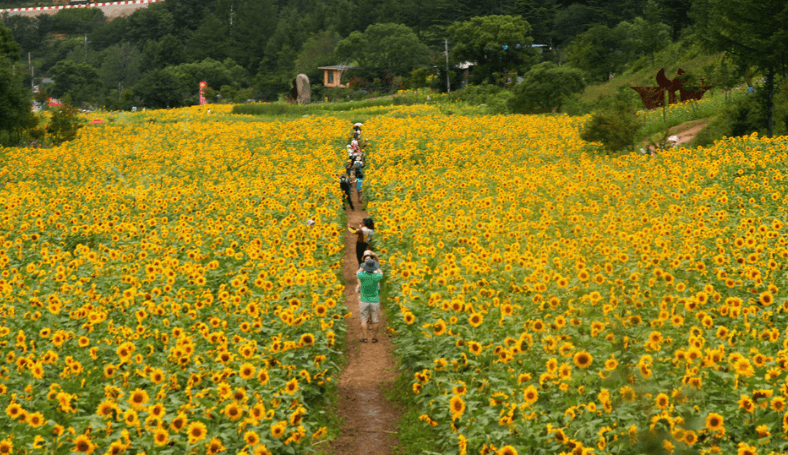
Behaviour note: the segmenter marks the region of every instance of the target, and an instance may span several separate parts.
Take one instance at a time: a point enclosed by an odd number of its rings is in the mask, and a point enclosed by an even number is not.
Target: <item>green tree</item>
[[[124,37],[129,40],[141,46],[149,40],[158,40],[169,34],[178,34],[175,25],[175,19],[168,9],[164,6],[167,2],[153,4],[146,8],[142,8],[134,12],[127,20],[128,24],[126,28]]]
[[[84,63],[77,63],[70,60],[62,60],[51,68],[50,72],[55,82],[51,93],[55,97],[61,97],[68,94],[75,103],[90,102],[98,93],[102,89],[102,85],[97,70],[91,65]]]
[[[110,88],[118,87],[118,99],[120,99],[124,87],[131,87],[139,76],[140,72],[140,52],[134,45],[127,43],[115,45],[105,50],[103,62],[99,72],[102,81],[105,87]]]
[[[74,8],[70,9],[62,9],[52,17],[51,26],[51,31],[56,33],[73,34],[89,34],[106,23],[106,17],[101,9],[97,8]]]
[[[671,43],[671,30],[669,26],[661,22],[659,9],[654,0],[649,0],[643,16],[636,17],[631,23],[623,22],[619,25],[619,28],[626,27],[628,34],[626,38],[630,52],[636,55],[646,54],[650,56],[652,64],[654,63],[654,57],[656,53]]]
[[[307,75],[313,83],[320,79],[321,72],[317,67],[331,65],[336,63],[334,50],[341,39],[338,33],[330,31],[321,31],[311,37],[304,43],[296,61],[296,71]]]
[[[725,52],[733,62],[742,67],[755,67],[766,76],[765,86],[766,94],[765,101],[768,114],[765,126],[769,137],[773,136],[774,122],[774,95],[777,75],[785,78],[788,67],[788,29],[785,25],[788,21],[788,0],[772,0],[768,1],[752,0],[697,0],[695,7],[700,11],[705,12],[707,19],[701,23],[696,37],[710,50]]]
[[[207,14],[202,23],[197,30],[193,32],[186,45],[185,50],[187,57],[192,61],[199,61],[208,58],[220,60],[224,59],[227,55],[229,44],[227,24],[222,23],[214,14]]]
[[[518,71],[525,71],[535,60],[533,49],[529,46],[534,43],[531,34],[531,27],[528,22],[519,16],[492,15],[494,16],[475,17],[468,21],[454,23],[448,30],[453,46],[451,50],[451,57],[455,63],[470,61],[475,63],[471,76],[473,82],[478,83],[484,82],[495,83],[499,82],[507,72]]]
[[[53,143],[58,144],[75,139],[79,129],[83,126],[79,121],[79,111],[74,107],[65,102],[61,107],[53,111],[50,121],[46,127],[46,131],[52,139]]]
[[[169,34],[163,37],[158,41],[150,40],[146,43],[143,49],[141,59],[141,70],[144,72],[154,69],[161,69],[171,65],[177,65],[185,62],[185,53],[183,43],[173,35]]]
[[[571,95],[581,92],[586,87],[582,71],[565,66],[560,67],[550,62],[544,62],[535,66],[525,74],[524,79],[513,88],[514,97],[509,100],[509,107],[512,112],[525,114],[538,113],[559,112],[563,104],[568,100]]]
[[[187,97],[189,93],[197,93],[199,87],[195,86],[192,91],[176,76],[165,70],[157,69],[145,73],[138,81],[134,88],[134,93],[140,97],[143,106],[154,108],[162,108],[179,107],[185,105]]]
[[[604,25],[595,25],[572,41],[566,49],[565,56],[568,63],[574,67],[583,70],[594,80],[602,82],[608,80],[610,74],[618,72],[626,61],[626,55],[623,45],[620,28],[612,29]]]
[[[427,62],[429,51],[426,45],[422,44],[417,35],[408,27],[401,24],[382,23],[371,25],[363,32],[355,31],[336,45],[336,55],[341,58],[357,62],[362,72],[366,74],[375,74],[379,76],[389,71],[397,75],[407,75],[415,68]]]
[[[21,48],[14,39],[12,31],[0,23],[0,57],[4,57],[11,61],[18,61],[20,58],[20,54]]]
[[[277,11],[273,0],[234,0],[232,15],[233,20],[230,32],[230,48],[227,54],[249,71],[256,71],[265,53],[266,46],[277,26]]]

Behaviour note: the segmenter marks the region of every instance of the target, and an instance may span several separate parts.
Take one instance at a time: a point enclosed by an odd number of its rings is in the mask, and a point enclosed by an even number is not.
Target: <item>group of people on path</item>
[[[348,225],[348,229],[351,233],[356,235],[356,256],[359,266],[356,276],[358,280],[356,290],[359,294],[359,310],[362,334],[361,342],[366,344],[371,336],[371,343],[378,343],[378,328],[380,313],[380,282],[383,277],[379,259],[372,246],[371,241],[374,234],[375,226],[372,218],[364,218],[358,226]],[[343,207],[345,199],[349,203],[351,210],[355,210],[352,202],[351,185],[355,186],[359,204],[363,201],[362,191],[364,159],[364,154],[360,145],[362,124],[356,123],[353,128],[354,132],[351,142],[347,147],[348,157],[344,172],[339,174],[340,187],[343,193]]]
[[[343,193],[343,206],[346,200],[352,210],[355,210],[352,199],[352,189],[355,188],[359,204],[363,203],[362,185],[364,180],[364,176],[363,169],[365,165],[364,160],[364,154],[361,144],[361,123],[355,123],[353,137],[347,147],[348,157],[344,167],[344,171],[338,174],[340,186]],[[365,139],[364,144],[368,143]]]

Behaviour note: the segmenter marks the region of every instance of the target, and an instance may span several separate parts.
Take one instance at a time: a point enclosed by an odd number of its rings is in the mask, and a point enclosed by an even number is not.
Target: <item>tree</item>
[[[18,61],[20,58],[20,46],[14,40],[12,31],[0,23],[0,57],[4,57],[11,61]]]
[[[228,30],[226,25],[221,22],[214,14],[207,14],[199,27],[191,36],[186,44],[185,51],[188,58],[192,61],[199,61],[208,58],[220,60],[224,59],[227,55],[229,40],[227,34]]]
[[[273,0],[239,0],[233,1],[232,26],[230,32],[230,49],[227,54],[249,71],[256,70],[265,53],[266,46],[277,25],[277,11]]]
[[[77,103],[90,101],[101,89],[101,82],[97,70],[91,65],[84,63],[77,63],[70,60],[62,60],[52,67],[50,72],[55,82],[52,91],[52,95],[56,97],[61,97],[67,94],[71,96],[72,100]]]
[[[772,137],[774,125],[774,106],[775,78],[779,75],[784,78],[788,69],[788,28],[784,27],[788,20],[788,0],[771,0],[766,2],[758,0],[698,0],[695,6],[699,9],[705,9],[709,17],[698,31],[697,37],[709,50],[725,52],[733,62],[743,67],[755,67],[765,75],[766,105],[768,116],[766,123],[767,135]]]
[[[73,34],[83,34],[92,33],[94,29],[97,29],[106,23],[106,17],[101,9],[97,8],[73,8],[71,9],[62,9],[52,17],[51,26],[51,31],[56,33]]]
[[[586,72],[592,79],[602,82],[608,80],[610,74],[618,72],[626,61],[626,56],[623,47],[621,32],[619,27],[614,30],[602,24],[594,26],[574,39],[566,49],[566,60],[571,65]]]
[[[124,43],[119,45],[115,45],[105,50],[104,60],[99,72],[104,85],[108,88],[118,87],[118,99],[120,99],[124,87],[131,87],[139,76],[140,66],[140,53],[134,45],[128,43]]]
[[[185,94],[189,93],[188,88],[180,81],[178,77],[165,70],[157,69],[145,73],[139,80],[135,86],[134,93],[141,98],[142,104],[148,107],[159,108],[179,107],[185,105]],[[198,90],[195,86],[194,93]]]
[[[478,83],[485,82],[496,83],[505,77],[505,73],[515,71],[525,71],[535,60],[533,49],[529,46],[533,43],[530,24],[519,16],[494,15],[494,16],[475,17],[468,21],[454,23],[448,30],[453,46],[451,56],[455,63],[470,61],[475,63],[472,73],[472,81]]]
[[[175,19],[168,9],[164,6],[166,3],[151,4],[148,8],[142,8],[136,11],[127,19],[128,23],[125,34],[125,38],[141,46],[149,40],[159,40],[168,34],[178,34],[175,30]]]
[[[313,81],[320,76],[320,71],[317,67],[335,64],[335,57],[334,50],[341,39],[339,35],[335,32],[327,31],[321,31],[311,37],[304,43],[296,61],[296,72],[305,74]]]
[[[20,75],[14,73],[13,65],[19,58],[19,46],[12,40],[11,31],[0,22],[0,113],[0,133],[6,133],[0,136],[0,140],[9,143],[12,136],[16,136],[17,141],[21,136],[21,131],[27,128],[34,127],[37,122],[30,108],[30,91],[22,85]]]
[[[571,95],[581,92],[585,87],[585,83],[582,72],[577,69],[564,66],[560,67],[550,62],[545,62],[534,66],[525,74],[524,79],[513,88],[514,96],[509,102],[509,106],[512,112],[525,114],[532,113],[539,113],[558,112]]]
[[[671,31],[670,27],[660,21],[660,13],[656,4],[653,0],[649,0],[643,17],[638,16],[631,23],[623,22],[619,24],[619,28],[626,27],[629,31],[629,36],[626,38],[630,52],[634,54],[646,54],[650,56],[652,64],[654,63],[654,54],[670,44]]]
[[[426,45],[422,44],[417,35],[408,27],[401,24],[381,23],[368,26],[364,33],[355,31],[337,44],[336,53],[339,58],[356,61],[361,68],[359,69],[369,75],[375,74],[379,76],[389,72],[399,75],[407,75],[415,68],[426,63],[429,51]]]
[[[150,40],[146,43],[143,49],[141,59],[141,70],[144,72],[154,69],[161,69],[171,65],[177,65],[185,62],[185,53],[183,44],[179,39],[172,35],[168,34],[158,41]]]

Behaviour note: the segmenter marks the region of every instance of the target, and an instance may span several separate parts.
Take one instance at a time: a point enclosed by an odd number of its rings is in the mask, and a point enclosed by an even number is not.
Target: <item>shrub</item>
[[[517,84],[513,90],[514,96],[509,102],[509,107],[512,112],[524,114],[530,114],[556,112],[560,112],[561,108],[570,98],[574,94],[581,92],[585,87],[582,71],[564,66],[560,67],[550,62],[545,62],[533,67],[524,77],[523,81]]]
[[[600,142],[610,151],[616,152],[621,151],[634,146],[635,135],[640,127],[641,123],[635,110],[623,104],[619,103],[613,107],[605,109],[593,115],[589,121],[585,124],[581,136],[582,139],[589,142]]]
[[[78,131],[83,125],[79,122],[78,115],[78,110],[73,106],[68,104],[64,104],[58,109],[53,111],[49,124],[46,127],[46,131],[50,136],[53,143],[58,144],[75,139]]]

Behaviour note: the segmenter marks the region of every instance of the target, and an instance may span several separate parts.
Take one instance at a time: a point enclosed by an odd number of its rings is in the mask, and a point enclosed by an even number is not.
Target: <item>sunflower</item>
[[[481,354],[482,350],[482,346],[478,343],[474,341],[469,341],[467,344],[469,351],[473,354],[477,356]]]
[[[225,451],[226,447],[222,443],[221,439],[214,437],[209,442],[206,446],[206,450],[207,454],[212,455]]]
[[[510,445],[506,445],[498,450],[495,455],[518,455],[518,451],[512,446]]]
[[[243,437],[245,442],[250,446],[255,446],[260,443],[260,438],[258,434],[254,431],[249,430],[245,432]]]
[[[132,407],[134,409],[138,411],[145,409],[145,404],[149,401],[149,397],[148,393],[144,390],[138,388],[131,392],[128,402]]]
[[[593,363],[593,358],[589,352],[583,351],[578,351],[573,358],[573,362],[575,366],[581,369],[587,368]]]
[[[537,390],[535,386],[534,385],[530,385],[525,389],[524,394],[524,400],[530,404],[535,404],[538,399],[539,395]]]
[[[5,439],[1,441],[0,442],[0,455],[9,455],[13,453],[13,444],[11,439]]]
[[[186,426],[187,422],[187,416],[183,413],[179,413],[172,421],[170,424],[170,428],[177,433]]]
[[[756,447],[754,447],[742,442],[741,441],[738,445],[737,455],[757,455],[757,451]]]
[[[437,320],[432,326],[434,335],[439,336],[445,334],[447,329],[446,323],[441,319]]]
[[[162,428],[157,428],[153,433],[153,437],[154,441],[157,446],[163,446],[169,442],[169,432]]]
[[[454,395],[450,401],[450,408],[452,421],[459,419],[463,414],[466,408],[466,404],[463,400],[461,395]]]
[[[201,422],[193,422],[189,424],[187,429],[188,441],[191,444],[201,441],[206,438],[207,430],[206,425]]]
[[[664,393],[661,393],[657,395],[655,402],[657,407],[661,410],[662,410],[666,409],[669,404],[669,399],[668,395]]]
[[[92,443],[90,437],[84,434],[77,437],[73,439],[74,446],[73,451],[76,452],[90,454],[96,449],[96,445]]]
[[[412,313],[408,312],[404,312],[403,314],[403,318],[406,323],[406,324],[410,325],[414,323],[415,321],[415,317]]]
[[[289,394],[292,395],[299,390],[299,387],[297,378],[293,378],[288,382],[287,383],[285,387],[285,391]]]
[[[478,313],[473,313],[468,317],[468,322],[472,327],[476,328],[480,326],[483,322],[484,318],[482,314]]]
[[[26,421],[32,428],[37,428],[45,424],[46,420],[43,415],[39,412],[34,412],[36,413],[31,413],[27,415]]]
[[[275,438],[280,439],[283,437],[287,427],[287,421],[280,421],[271,425],[270,430],[271,428],[271,433]]]
[[[713,431],[717,431],[722,429],[724,424],[724,419],[722,415],[715,413],[709,413],[705,420],[705,425],[708,430]]]

